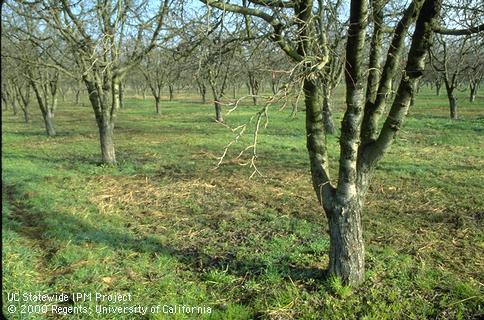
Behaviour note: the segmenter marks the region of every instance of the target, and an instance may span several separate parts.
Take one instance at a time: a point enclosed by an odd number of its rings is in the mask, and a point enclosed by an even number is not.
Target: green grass
[[[328,262],[327,222],[311,188],[305,141],[303,112],[291,118],[290,111],[271,110],[269,126],[259,134],[257,167],[263,175],[248,179],[253,170],[240,164],[250,159],[250,155],[234,159],[251,141],[250,133],[230,149],[224,162],[218,169],[214,168],[225,146],[235,136],[229,129],[212,121],[212,106],[187,99],[162,103],[162,116],[154,115],[153,101],[128,98],[118,115],[115,137],[118,167],[100,166],[97,131],[91,108],[61,102],[56,118],[58,137],[46,138],[38,110],[33,110],[33,123],[27,125],[8,111],[2,113],[2,220],[4,313],[11,319],[61,319],[61,315],[8,314],[6,293],[16,292],[67,293],[78,292],[131,293],[134,301],[115,305],[187,305],[213,308],[211,315],[163,314],[69,315],[74,319],[430,319],[470,319],[482,316],[484,249],[482,222],[484,207],[483,187],[484,101],[481,97],[471,105],[460,92],[460,120],[449,121],[446,99],[424,90],[418,98],[397,141],[381,163],[370,188],[363,217],[367,254],[366,282],[359,288],[347,288],[337,279],[324,279],[324,271]],[[225,119],[233,127],[245,122],[259,108],[244,105]],[[337,167],[338,135],[327,138],[333,175]],[[341,122],[342,94],[338,93],[335,100],[335,123]],[[95,302],[75,302],[95,310]],[[20,309],[22,303],[12,303]]]

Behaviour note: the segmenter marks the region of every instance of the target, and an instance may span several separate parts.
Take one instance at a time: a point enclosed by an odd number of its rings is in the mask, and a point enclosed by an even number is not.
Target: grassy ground
[[[364,214],[367,268],[365,284],[356,289],[345,287],[335,279],[324,279],[323,273],[328,261],[327,223],[311,189],[305,145],[303,112],[291,119],[288,112],[271,111],[269,127],[261,132],[258,148],[258,168],[265,177],[248,178],[253,171],[234,158],[251,140],[249,135],[237,143],[220,168],[213,169],[224,147],[234,136],[227,128],[212,121],[212,106],[185,100],[163,103],[163,115],[154,116],[152,101],[129,98],[119,113],[116,132],[118,167],[99,166],[98,137],[91,108],[61,102],[56,118],[59,137],[46,138],[37,110],[32,124],[26,125],[9,111],[2,115],[3,290],[4,313],[11,319],[77,318],[82,319],[402,319],[476,319],[483,315],[484,245],[482,222],[484,211],[483,183],[484,101],[482,97],[471,105],[461,96],[460,120],[449,121],[446,99],[425,91],[419,96],[397,141],[382,162],[371,186]],[[134,299],[114,306],[182,305],[211,307],[212,314],[120,314],[100,315],[95,312],[95,301],[78,301],[73,305],[91,308],[92,314],[61,315],[20,313],[23,302],[8,303],[6,294],[11,292],[71,293],[76,292],[131,293]],[[225,119],[230,126],[240,124],[258,109],[244,106]],[[328,140],[332,161],[338,156],[337,136]],[[19,308],[12,315],[6,308],[10,303]],[[341,119],[341,112],[335,112],[337,124]],[[336,103],[341,107],[341,95],[337,94]]]

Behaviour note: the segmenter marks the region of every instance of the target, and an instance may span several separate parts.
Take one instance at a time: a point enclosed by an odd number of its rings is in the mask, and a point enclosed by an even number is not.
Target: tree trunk
[[[56,135],[56,133],[54,123],[53,114],[48,110],[44,112],[42,112],[47,135],[50,137],[52,137]]]
[[[206,104],[206,87],[204,84],[201,88],[200,92],[202,99],[202,103],[205,104]]]
[[[54,120],[54,112],[56,107],[57,101],[56,94],[55,90],[50,92],[52,102],[49,107],[49,102],[44,91],[44,96],[42,95],[37,83],[31,80],[31,84],[34,91],[40,109],[42,114],[46,130],[47,136],[52,137],[56,135]]]
[[[361,283],[364,279],[364,244],[362,235],[361,214],[361,206],[356,197],[349,199],[340,199],[337,203],[328,214],[330,236],[329,275],[340,277],[344,283],[357,284]]]
[[[30,117],[28,107],[27,109],[26,107],[22,109],[24,117],[24,122],[26,123],[30,123]]]
[[[77,90],[76,92],[75,99],[75,104],[78,105],[80,101],[80,94],[81,90]]]
[[[113,137],[114,133],[114,124],[106,119],[102,119],[104,120],[98,124],[100,136],[101,149],[102,157],[102,162],[106,164],[116,164],[116,160],[115,153]]]
[[[15,99],[13,99],[12,102],[12,107],[13,115],[16,116],[17,116],[18,111]]]
[[[450,118],[453,119],[458,119],[457,108],[457,101],[454,95],[452,93],[448,95],[450,110]]]
[[[93,81],[84,79],[87,89],[90,102],[94,112],[99,132],[101,149],[102,163],[111,165],[116,164],[115,150],[113,137],[114,135],[114,123],[115,113],[117,108],[116,104],[119,103],[119,83],[114,83],[112,86],[113,93],[109,92],[103,92],[103,84]],[[111,94],[112,104],[110,107],[108,104],[108,100],[105,94]]]
[[[253,104],[255,106],[257,106],[257,98],[254,94],[254,96],[252,96]]]
[[[329,275],[340,277],[345,284],[358,285],[363,281],[364,273],[364,247],[362,235],[361,216],[361,203],[358,199],[362,198],[363,190],[360,195],[357,188],[343,195],[336,196],[335,191],[329,183],[328,168],[328,157],[326,149],[326,142],[322,107],[319,101],[319,86],[305,78],[304,86],[306,113],[306,125],[307,147],[310,161],[313,186],[319,201],[322,205],[328,219],[330,242],[330,250]]]
[[[436,82],[435,84],[436,92],[436,96],[440,96],[441,84],[442,83]]]
[[[219,101],[219,99],[216,99],[214,103],[215,107],[216,119],[217,122],[223,122],[224,120],[223,121],[222,111],[222,107]]]
[[[471,103],[474,102],[477,94],[477,83],[473,83],[471,82],[469,86],[470,86],[470,93],[469,100]]]
[[[335,134],[336,130],[333,122],[331,108],[331,93],[330,89],[325,86],[324,88],[323,86],[323,104],[322,111],[323,115],[324,129],[327,134]]]
[[[156,114],[159,115],[161,114],[160,107],[160,97],[158,96],[159,97],[155,97],[155,102]]]
[[[119,107],[120,109],[124,108],[124,87],[123,83],[120,83],[119,86]]]
[[[171,102],[174,98],[174,90],[173,85],[170,84],[168,87],[169,87],[169,99]]]
[[[455,88],[453,85],[446,80],[445,83],[446,90],[448,99],[449,100],[450,114],[450,118],[452,119],[456,119],[458,118],[457,111],[457,102],[456,98],[453,93]]]

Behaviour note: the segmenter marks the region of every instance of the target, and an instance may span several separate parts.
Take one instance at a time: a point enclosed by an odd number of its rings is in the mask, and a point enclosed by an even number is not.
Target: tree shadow
[[[6,227],[36,243],[42,248],[45,253],[44,260],[47,265],[59,249],[63,249],[60,243],[68,243],[78,245],[84,245],[90,243],[109,247],[115,250],[130,250],[136,252],[173,257],[201,279],[212,270],[223,270],[232,275],[245,278],[256,277],[262,275],[269,269],[276,272],[288,281],[302,281],[307,282],[313,278],[317,283],[325,280],[327,276],[326,270],[313,267],[298,266],[289,264],[289,254],[269,263],[260,259],[240,260],[234,252],[229,252],[214,256],[205,253],[203,247],[197,247],[183,248],[176,245],[163,243],[155,236],[148,234],[135,234],[124,232],[106,225],[99,227],[72,215],[37,210],[28,204],[28,195],[21,194],[15,186],[2,185],[2,197],[9,202],[11,209],[9,215],[3,218],[12,223],[7,223]],[[306,290],[316,290],[313,284],[309,284]],[[54,232],[53,228],[57,229],[61,228],[62,232]]]

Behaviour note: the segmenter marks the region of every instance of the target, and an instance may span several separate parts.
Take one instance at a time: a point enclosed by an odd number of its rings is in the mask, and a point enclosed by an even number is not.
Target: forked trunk
[[[330,252],[329,275],[340,277],[345,284],[359,285],[362,281],[364,274],[364,247],[362,235],[361,216],[361,204],[358,199],[362,198],[357,189],[345,196],[337,196],[332,188],[328,186],[329,178],[326,174],[328,167],[328,158],[326,150],[324,124],[322,106],[318,99],[319,93],[318,85],[306,79],[304,85],[306,113],[306,133],[313,185],[319,201],[322,205],[328,219],[330,242]]]
[[[364,278],[364,244],[362,235],[361,214],[361,206],[359,202],[353,199],[341,199],[331,210],[327,215],[329,222],[330,238],[329,271],[329,275],[340,277],[344,283],[354,284],[358,284],[362,282]]]
[[[99,132],[101,149],[102,163],[111,165],[116,163],[115,151],[113,138],[114,134],[114,123],[115,113],[118,106],[115,105],[119,103],[119,88],[116,82],[112,87],[115,93],[111,95],[113,100],[111,102],[113,106],[109,106],[105,95],[111,93],[109,92],[104,93],[102,90],[102,83],[97,83],[93,81],[85,80],[84,81],[86,85],[90,100],[95,116]]]

